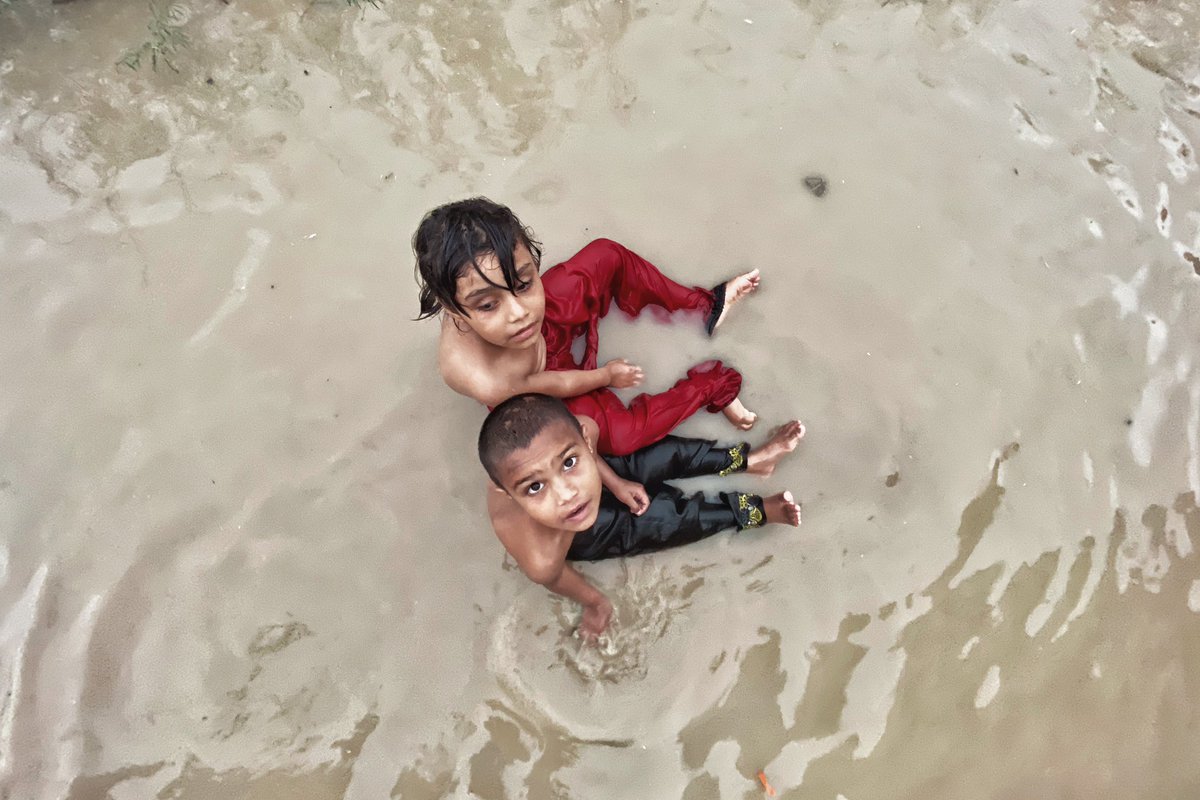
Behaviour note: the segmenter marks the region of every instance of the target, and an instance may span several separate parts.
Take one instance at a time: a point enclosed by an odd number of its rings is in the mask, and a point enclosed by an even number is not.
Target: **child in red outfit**
[[[597,366],[598,323],[613,303],[632,316],[650,304],[673,311],[699,312],[709,333],[722,323],[730,306],[759,286],[757,269],[709,290],[681,286],[660,273],[655,266],[615,242],[603,239],[592,242],[572,258],[539,275],[540,245],[508,208],[480,198],[439,206],[424,217],[413,240],[419,277],[422,319],[444,310],[439,348],[439,368],[448,386],[491,407],[516,394],[538,392],[565,399],[573,413],[595,420],[599,429],[599,451],[621,456],[660,440],[697,410],[722,411],[738,429],[748,430],[757,419],[738,399],[742,376],[719,361],[696,367],[665,393],[637,396],[627,408],[610,389],[641,385],[642,371],[622,358]],[[584,360],[577,364],[569,351],[579,335],[585,338]]]
[[[542,333],[546,343],[546,370],[585,370],[597,367],[598,324],[613,302],[625,313],[635,317],[648,305],[656,305],[669,311],[698,311],[709,325],[715,322],[721,311],[716,304],[718,291],[724,303],[724,284],[714,290],[681,286],[662,275],[655,266],[612,240],[600,239],[589,244],[569,260],[551,268],[542,277],[546,300]],[[701,407],[713,412],[724,410],[736,400],[741,386],[741,374],[718,361],[693,369],[670,390],[656,395],[638,395],[627,408],[608,387],[565,400],[573,413],[594,419],[600,427],[599,448],[604,454],[625,455],[661,439]],[[581,335],[586,340],[583,361],[577,364],[571,354],[571,344]],[[753,424],[743,416],[736,421]]]

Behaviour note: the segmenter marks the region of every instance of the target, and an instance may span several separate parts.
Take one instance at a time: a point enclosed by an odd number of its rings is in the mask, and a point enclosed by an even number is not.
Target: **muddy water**
[[[783,798],[1191,797],[1200,792],[1200,554],[1200,192],[1200,10],[1191,2],[916,2],[433,4],[180,3],[153,16],[141,2],[0,3],[0,613],[0,794],[14,798],[716,798],[761,796],[760,769]],[[638,359],[658,390],[700,358],[727,357],[747,374],[745,400],[768,424],[798,414],[811,428],[801,453],[768,483],[804,499],[805,527],[717,538],[679,552],[587,568],[619,607],[614,634],[601,650],[581,650],[569,636],[577,611],[522,579],[487,530],[470,440],[482,411],[433,378],[434,327],[418,324],[407,238],[426,207],[475,192],[507,201],[541,234],[551,264],[599,234],[620,240],[691,283],[712,284],[745,265],[764,269],[763,290],[710,342],[686,322],[606,320],[602,356]],[[687,423],[692,435],[729,436],[719,417]],[[814,174],[828,183],[819,199],[804,184]]]

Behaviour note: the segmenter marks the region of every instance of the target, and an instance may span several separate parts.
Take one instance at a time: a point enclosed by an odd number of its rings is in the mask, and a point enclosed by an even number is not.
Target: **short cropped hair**
[[[582,435],[583,431],[578,419],[572,414],[562,400],[542,394],[526,393],[509,398],[494,408],[483,423],[478,440],[478,450],[480,461],[495,484],[504,488],[498,473],[499,464],[512,452],[527,447],[545,429],[556,422],[565,422]]]
[[[536,266],[541,264],[541,245],[510,209],[482,196],[446,204],[429,211],[420,222],[412,241],[415,256],[420,305],[419,319],[430,318],[445,308],[464,315],[468,313],[455,298],[458,279],[472,266],[489,284],[513,292],[519,283],[512,253],[518,244],[524,244],[532,255]],[[480,270],[478,259],[493,254],[500,264],[504,285],[488,280]]]

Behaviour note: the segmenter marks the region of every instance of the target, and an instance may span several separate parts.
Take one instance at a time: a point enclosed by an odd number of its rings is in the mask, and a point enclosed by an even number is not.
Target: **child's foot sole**
[[[763,503],[766,520],[769,523],[785,524],[790,526],[797,527],[801,524],[801,507],[795,502],[794,497],[789,490],[778,494],[763,498]]]
[[[752,449],[747,464],[746,472],[765,478],[770,477],[781,460],[796,449],[806,433],[805,426],[798,420],[792,420],[776,429],[766,443],[758,448]]]
[[[710,336],[723,323],[731,307],[743,298],[757,289],[760,283],[760,272],[757,268],[749,272],[737,276],[714,288],[716,306],[713,311],[716,311],[715,318],[710,318],[707,327]]]

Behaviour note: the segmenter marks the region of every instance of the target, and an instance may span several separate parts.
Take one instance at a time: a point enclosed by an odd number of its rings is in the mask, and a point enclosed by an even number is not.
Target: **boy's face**
[[[502,488],[536,522],[556,530],[582,531],[592,527],[597,517],[602,488],[594,455],[580,432],[567,422],[555,422],[543,430],[526,448],[512,452],[500,464],[498,470]]]
[[[522,349],[534,346],[538,343],[545,311],[545,296],[537,265],[528,249],[523,243],[518,243],[513,253],[518,282],[513,293],[503,288],[505,281],[498,259],[492,254],[479,258],[479,266],[485,276],[498,286],[491,285],[473,268],[469,267],[456,281],[456,299],[468,313],[464,316],[447,310],[460,324],[464,322],[485,341],[500,347]]]

